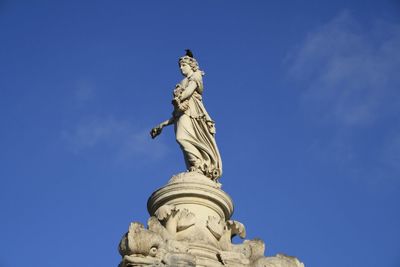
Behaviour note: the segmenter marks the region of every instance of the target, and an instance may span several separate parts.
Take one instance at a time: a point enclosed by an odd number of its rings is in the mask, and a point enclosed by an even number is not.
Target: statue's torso
[[[180,107],[176,104],[174,104],[174,111],[173,113],[174,117],[178,117],[184,114],[194,119],[204,118],[208,121],[211,121],[211,119],[206,111],[202,101],[202,95],[203,87],[201,74],[194,73],[191,77],[186,77],[180,81],[181,82],[176,85],[185,91],[191,81],[195,82],[197,86],[191,96],[190,96],[182,102]]]

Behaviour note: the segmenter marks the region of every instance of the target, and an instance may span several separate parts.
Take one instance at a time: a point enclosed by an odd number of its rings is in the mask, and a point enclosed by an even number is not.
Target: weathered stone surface
[[[132,223],[128,231],[122,239],[119,248],[122,259],[119,267],[138,266],[222,266],[237,267],[241,266],[254,267],[305,267],[296,258],[280,255],[273,257],[264,257],[265,246],[263,241],[258,239],[252,240],[246,240],[241,244],[232,244],[232,238],[237,235],[244,239],[246,234],[245,226],[241,223],[230,219],[233,212],[233,203],[229,196],[214,182],[201,174],[194,172],[186,172],[173,177],[168,184],[153,193],[148,202],[148,208],[150,215],[146,229],[141,223]]]
[[[179,64],[181,72],[184,77],[175,87],[173,91],[173,96],[172,103],[174,107],[173,116],[169,119],[159,124],[151,130],[150,135],[154,138],[160,134],[165,126],[174,125],[176,140],[179,144],[183,152],[187,170],[203,174],[213,180],[217,180],[222,174],[222,163],[220,155],[215,139],[215,123],[211,118],[206,110],[202,99],[202,95],[204,90],[203,83],[203,78],[204,72],[199,69],[199,64],[190,51],[184,56],[179,58]]]
[[[176,139],[182,149],[188,171],[172,177],[167,184],[153,193],[148,200],[147,206],[150,216],[147,223],[147,228],[136,222],[132,223],[120,242],[119,249],[122,259],[119,267],[143,266],[188,267],[186,266],[209,267],[305,267],[298,259],[281,254],[271,257],[264,257],[265,243],[259,239],[245,240],[240,244],[232,244],[232,238],[237,235],[243,239],[247,236],[244,224],[231,219],[234,208],[231,198],[221,189],[221,185],[218,180],[222,174],[222,164],[219,152],[215,141],[215,124],[208,114],[202,102],[203,84],[202,80],[203,72],[199,70],[198,64],[192,53],[187,49],[187,54],[179,59],[180,68],[184,78],[176,87],[173,92],[173,101],[174,109],[173,116],[152,129],[150,135],[154,138],[159,135],[165,126],[174,124],[175,128]]]

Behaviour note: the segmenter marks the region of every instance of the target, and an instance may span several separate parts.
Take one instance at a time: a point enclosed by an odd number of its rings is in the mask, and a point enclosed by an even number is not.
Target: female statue
[[[222,174],[222,164],[220,156],[215,140],[215,123],[210,117],[205,108],[202,101],[203,85],[202,76],[205,74],[200,70],[197,62],[190,50],[186,50],[187,54],[179,59],[179,64],[181,72],[184,77],[176,86],[173,92],[173,98],[172,102],[174,110],[171,118],[161,123],[150,131],[150,135],[154,138],[159,135],[164,127],[173,124],[175,129],[176,139],[183,152],[188,171],[195,171],[203,174],[213,180],[218,179]]]

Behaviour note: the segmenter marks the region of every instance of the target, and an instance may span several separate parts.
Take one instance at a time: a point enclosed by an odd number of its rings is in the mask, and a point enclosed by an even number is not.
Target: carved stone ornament
[[[153,193],[147,202],[150,215],[146,229],[141,223],[132,223],[120,242],[119,249],[122,259],[119,267],[140,266],[211,266],[220,267],[224,266],[233,267],[305,267],[297,258],[280,254],[274,257],[264,257],[265,246],[263,241],[258,239],[250,240],[245,240],[240,244],[232,244],[232,238],[236,235],[244,239],[246,235],[245,226],[241,223],[230,219],[233,212],[233,203],[229,196],[218,187],[209,184],[210,180],[198,173],[196,179],[190,171],[179,175],[179,184],[174,178],[166,185]]]
[[[215,139],[215,124],[207,112],[202,102],[203,86],[202,77],[204,73],[200,71],[197,61],[189,49],[186,55],[179,59],[180,70],[184,77],[173,90],[173,98],[172,102],[174,109],[172,117],[151,130],[151,136],[154,138],[161,133],[163,127],[174,124],[175,128],[176,139],[182,149],[188,171],[173,176],[166,185],[155,191],[148,199],[147,208],[150,215],[146,227],[140,223],[134,222],[130,224],[128,231],[122,238],[119,245],[119,251],[122,257],[119,267],[161,266],[172,267],[305,267],[297,258],[279,254],[273,257],[264,257],[265,245],[261,239],[245,240],[239,244],[232,243],[232,237],[237,236],[243,239],[247,236],[244,224],[231,219],[234,208],[233,202],[229,195],[223,191],[218,180],[222,174],[222,163]]]

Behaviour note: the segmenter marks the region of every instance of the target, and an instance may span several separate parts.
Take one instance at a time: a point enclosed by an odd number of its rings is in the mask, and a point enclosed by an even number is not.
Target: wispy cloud
[[[308,34],[298,47],[294,49],[286,59],[290,79],[295,82],[300,93],[300,108],[314,117],[318,123],[328,125],[332,131],[329,137],[319,139],[312,147],[313,153],[318,154],[328,162],[336,162],[337,166],[343,166],[347,170],[352,170],[360,176],[372,180],[382,177],[396,177],[400,172],[400,135],[392,134],[400,131],[397,125],[400,121],[400,25],[382,21],[368,22],[371,24],[362,24],[348,12],[344,11],[331,21]]]
[[[343,12],[329,23],[310,33],[302,44],[291,55],[288,60],[291,66],[289,72],[291,77],[301,84],[305,89],[303,93],[303,104],[319,111],[319,116],[326,120],[334,120],[339,123],[351,126],[370,124],[396,109],[400,104],[400,77],[399,73],[400,65],[400,25],[383,22],[376,22],[371,25],[371,29],[364,28],[347,12]]]
[[[167,150],[166,146],[159,140],[156,142],[150,138],[149,129],[141,129],[131,122],[116,119],[111,117],[98,117],[84,120],[77,124],[75,128],[63,132],[62,135],[68,146],[76,154],[102,150],[105,155],[107,155],[118,160],[129,160],[134,157],[140,158],[145,157],[148,159],[158,159],[163,157]]]

